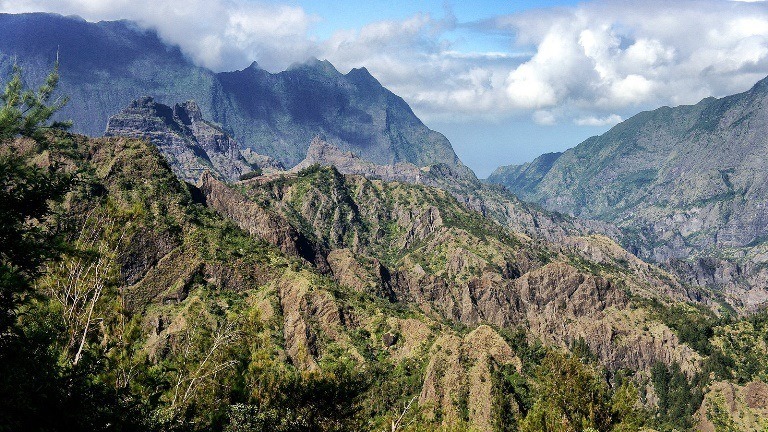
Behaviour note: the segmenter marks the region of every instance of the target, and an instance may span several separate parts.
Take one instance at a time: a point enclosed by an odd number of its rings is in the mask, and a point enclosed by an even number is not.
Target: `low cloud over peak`
[[[372,22],[359,28],[340,28],[319,40],[311,30],[325,17],[314,16],[301,7],[246,0],[189,0],[185,2],[162,0],[0,0],[0,10],[7,12],[45,11],[79,15],[88,20],[129,19],[154,30],[169,43],[178,45],[194,62],[217,71],[244,68],[254,60],[272,72],[312,57],[329,59],[341,72],[363,65],[388,88],[404,97],[425,119],[448,120],[527,118],[543,125],[564,124],[594,126],[611,124],[644,108],[695,102],[708,95],[720,96],[745,90],[768,73],[768,4],[761,2],[741,2],[721,0],[626,2],[593,1],[570,7],[537,9],[466,24],[448,10],[442,18],[418,12],[404,19]],[[485,37],[505,41],[507,49],[483,49],[483,43],[466,44],[467,40],[482,41]]]

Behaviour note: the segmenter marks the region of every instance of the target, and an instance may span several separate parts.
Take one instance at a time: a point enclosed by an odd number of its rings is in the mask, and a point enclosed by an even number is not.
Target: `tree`
[[[66,102],[62,100],[50,102],[58,81],[58,69],[56,65],[43,84],[37,91],[24,88],[20,68],[16,68],[0,99],[2,103],[0,110],[0,246],[0,342],[0,350],[14,337],[14,327],[19,306],[24,303],[30,291],[30,284],[38,274],[42,264],[56,255],[58,250],[55,231],[46,221],[52,214],[52,202],[62,199],[71,184],[72,178],[61,170],[55,162],[35,163],[34,158],[57,143],[50,138],[69,125],[51,121],[51,117]]]
[[[31,418],[38,422],[46,416],[43,411],[55,401],[61,400],[56,357],[51,347],[53,333],[48,326],[55,323],[42,320],[27,328],[19,324],[19,311],[28,304],[32,293],[32,283],[39,275],[43,264],[57,255],[59,249],[56,230],[50,222],[53,215],[53,203],[62,199],[73,179],[55,163],[40,156],[58,144],[57,133],[66,128],[66,124],[50,121],[53,115],[65,101],[51,101],[58,79],[56,66],[43,84],[37,91],[24,88],[20,69],[16,67],[0,98],[0,227],[0,395],[0,430],[23,430],[29,427]]]
[[[73,242],[73,248],[89,246],[98,254],[93,265],[63,267],[77,270],[77,277],[63,285],[76,293],[62,304],[75,309],[78,320],[70,320],[53,307],[55,303],[38,286],[43,272],[49,273],[51,259],[59,260],[65,250],[69,249],[58,229],[57,206],[74,184],[75,175],[64,170],[64,160],[71,164],[78,157],[73,142],[65,132],[69,124],[52,121],[52,116],[67,101],[53,98],[58,79],[57,66],[37,90],[26,90],[19,67],[15,69],[0,98],[0,244],[0,432],[34,430],[48,431],[65,430],[151,430],[151,424],[141,406],[98,379],[104,364],[101,358],[84,350],[85,339],[93,322],[90,315],[104,288],[105,267],[115,249],[106,249],[85,237]],[[68,361],[66,349],[62,350],[62,336],[76,329],[72,342],[63,345],[72,346],[73,361]],[[92,224],[105,228],[109,223],[97,221]]]

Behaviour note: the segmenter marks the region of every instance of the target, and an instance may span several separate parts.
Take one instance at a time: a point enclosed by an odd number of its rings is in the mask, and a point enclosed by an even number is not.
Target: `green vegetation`
[[[567,353],[530,339],[530,329],[495,329],[508,359],[474,358],[463,344],[460,353],[435,346],[438,338],[466,339],[477,327],[421,310],[418,305],[340,284],[311,265],[249,234],[202,204],[196,204],[188,186],[175,177],[158,151],[144,142],[117,138],[96,140],[69,135],[49,120],[57,105],[48,105],[56,80],[55,71],[38,92],[24,91],[18,71],[2,97],[0,169],[2,328],[0,332],[0,394],[9,395],[0,406],[0,431],[33,430],[260,431],[471,430],[478,388],[488,390],[491,429],[501,431],[633,431],[645,426],[685,429],[692,425],[692,414],[700,405],[705,379],[683,375],[678,365],[656,365],[650,373],[659,408],[639,406],[645,384],[630,373],[605,371],[584,339],[573,340]],[[242,188],[242,192],[272,210],[280,208],[293,227],[329,249],[353,249],[358,273],[379,274],[381,262],[397,270],[411,265],[460,287],[483,272],[518,275],[517,262],[543,254],[545,249],[526,252],[523,241],[467,209],[445,192],[429,188],[346,178],[335,169],[313,166],[292,177],[277,178],[261,188]],[[646,308],[704,356],[714,375],[741,382],[766,378],[766,314],[740,320],[718,318],[703,309],[686,305],[667,307],[656,303]],[[625,270],[572,258],[573,265],[599,275],[627,275]],[[459,374],[448,364],[430,364],[436,355],[456,355]],[[724,425],[731,424],[718,405],[711,405],[711,417]],[[420,404],[427,383],[436,393]],[[434,400],[449,400],[449,404],[434,407]]]
[[[663,430],[670,430],[675,428],[685,430],[692,427],[692,416],[698,409],[703,399],[702,389],[690,380],[686,376],[681,370],[679,364],[675,363],[670,367],[658,362],[651,370],[651,378],[658,401],[658,412],[656,419]]]

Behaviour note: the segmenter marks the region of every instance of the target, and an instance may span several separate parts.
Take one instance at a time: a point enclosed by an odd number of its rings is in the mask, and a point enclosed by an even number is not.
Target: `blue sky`
[[[385,86],[405,99],[428,126],[447,135],[462,160],[484,178],[498,165],[523,163],[542,153],[565,150],[641,111],[667,105],[693,104],[707,96],[723,96],[746,90],[768,74],[768,5],[760,1],[706,0],[669,0],[513,1],[395,1],[379,2],[338,0],[109,0],[0,0],[0,12],[44,11],[78,15],[90,21],[128,19],[155,30],[167,43],[177,45],[192,61],[216,71],[240,69],[255,61],[272,73],[312,57],[330,60],[343,74],[355,67],[365,67]]]
[[[532,9],[577,5],[578,1],[561,0],[557,1],[511,1],[497,0],[475,1],[418,1],[396,0],[381,2],[341,0],[297,0],[288,2],[273,2],[293,5],[304,8],[308,12],[321,18],[312,33],[322,38],[327,38],[335,31],[341,28],[360,28],[369,23],[382,20],[404,20],[418,13],[427,13],[440,18],[448,13],[455,15],[459,22],[468,23],[490,18],[500,15],[511,14]],[[475,50],[479,49],[498,50],[508,44],[505,38],[474,37],[473,32],[459,32],[462,37],[467,37],[469,46]]]

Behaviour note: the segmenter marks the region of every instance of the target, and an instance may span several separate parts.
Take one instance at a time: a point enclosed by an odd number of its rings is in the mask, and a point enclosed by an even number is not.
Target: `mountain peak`
[[[199,122],[203,120],[202,112],[198,104],[193,100],[189,100],[181,104],[176,104],[174,107],[174,116],[180,119],[184,124],[188,125],[194,122]]]
[[[288,68],[289,71],[294,70],[310,70],[317,71],[327,76],[336,76],[342,74],[327,60],[320,60],[314,57],[313,57],[302,63],[295,63]]]
[[[750,90],[750,92],[754,93],[758,92],[763,93],[768,93],[768,77],[765,77],[756,83]]]
[[[196,102],[191,100],[170,107],[154,101],[152,97],[145,96],[134,101],[121,112],[109,118],[105,136],[123,136],[147,139],[153,143],[167,159],[175,173],[183,180],[195,182],[204,171],[211,170],[217,177],[232,181],[237,180],[242,174],[253,170],[252,166],[245,160],[239,150],[239,144],[219,128],[203,120],[200,108]]]
[[[360,68],[354,68],[347,73],[346,76],[349,80],[359,85],[362,84],[372,86],[382,87],[380,83],[374,76],[372,76],[365,66]]]

